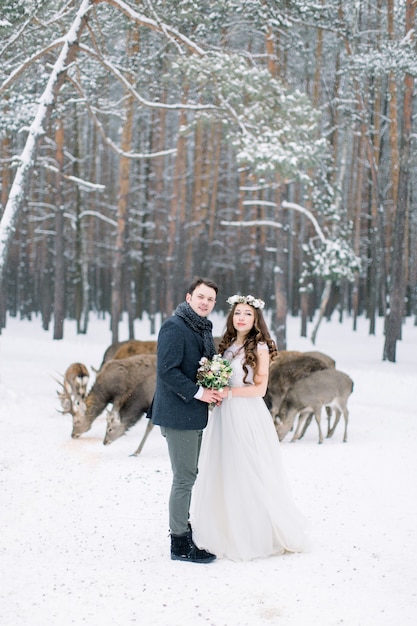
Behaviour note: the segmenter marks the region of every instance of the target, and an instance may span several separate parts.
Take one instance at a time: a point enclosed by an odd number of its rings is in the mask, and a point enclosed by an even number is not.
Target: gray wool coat
[[[155,395],[148,415],[152,420],[153,424],[176,429],[189,430],[198,430],[206,427],[208,419],[208,404],[195,399],[194,396],[197,392],[196,375],[200,360],[203,355],[203,340],[201,335],[190,328],[182,318],[174,315],[163,323],[158,336],[157,359],[157,378]]]

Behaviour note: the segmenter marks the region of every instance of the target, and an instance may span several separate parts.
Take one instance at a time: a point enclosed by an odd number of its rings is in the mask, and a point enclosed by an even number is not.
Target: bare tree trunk
[[[198,242],[199,250],[204,249],[210,250],[212,240],[210,236],[211,231],[210,224],[210,217],[209,213],[211,200],[216,190],[212,185],[212,170],[219,166],[215,161],[216,137],[216,129],[215,125],[211,125],[203,129],[201,178],[200,195],[200,216],[199,218],[200,224],[198,232]],[[205,255],[201,255],[199,259],[199,266],[203,275],[208,275],[211,262],[210,254]],[[214,201],[218,198],[216,194]]]
[[[57,166],[55,199],[56,203],[55,224],[55,269],[54,292],[54,330],[53,339],[58,340],[63,339],[63,334],[65,314],[65,269],[64,252],[65,248],[64,239],[64,205],[62,189],[63,182],[62,177],[64,162],[64,129],[62,120],[57,120],[57,126],[55,135],[56,151],[56,160]]]
[[[165,311],[165,304],[159,297],[160,286],[162,282],[162,290],[165,294],[165,281],[162,272],[162,254],[166,241],[166,236],[164,230],[167,219],[165,211],[163,191],[164,189],[164,173],[165,157],[161,156],[154,159],[154,166],[153,177],[148,182],[148,187],[149,201],[153,209],[155,225],[154,234],[149,252],[154,261],[150,282],[150,306],[149,308],[151,332],[153,335],[156,331],[156,311]],[[166,110],[155,111],[152,122],[151,150],[158,152],[162,151],[164,146],[166,130]],[[163,102],[165,97],[163,93],[160,100]]]
[[[329,279],[325,281],[325,286],[322,293],[320,305],[319,310],[319,315],[315,326],[312,333],[311,338],[312,343],[315,344],[316,338],[320,324],[323,318],[326,307],[330,297],[332,283]]]
[[[381,155],[381,137],[382,101],[382,86],[380,77],[374,77],[371,87],[373,92],[374,100],[372,121],[373,125],[372,141],[368,143],[367,136],[368,130],[363,123],[361,127],[361,137],[368,146],[368,158],[371,170],[371,177],[367,189],[370,212],[369,234],[370,248],[370,265],[367,283],[369,288],[367,313],[369,321],[369,334],[376,335],[376,319],[378,307],[381,303],[385,308],[385,286],[386,276],[384,247],[385,249],[385,231],[380,206],[379,179],[379,166]],[[380,27],[382,10],[381,5],[381,0],[377,0],[376,15],[377,22]],[[376,32],[379,41],[381,31],[379,27]],[[370,28],[369,40],[375,36]]]
[[[283,229],[277,229],[276,246],[276,264],[274,270],[275,302],[276,307],[275,314],[275,322],[274,327],[277,346],[279,350],[287,350],[286,327],[286,319],[288,311],[286,289],[285,269],[286,265],[284,236]],[[283,216],[283,210],[281,207],[281,189],[277,184],[277,189],[275,193],[276,211],[275,219],[277,223],[285,223]]]
[[[276,261],[274,269],[275,313],[274,327],[277,347],[280,350],[286,350],[287,346],[286,329],[286,320],[288,312],[287,295],[286,289],[287,283],[285,273],[287,262],[285,250],[286,250],[286,244],[284,240],[286,235],[280,227],[277,231],[276,242]],[[277,57],[274,36],[271,29],[268,30],[265,43],[266,50],[268,57],[268,68],[272,76],[277,76],[278,70],[276,59]],[[275,213],[275,220],[279,223],[286,223],[283,218],[281,182],[277,174],[276,179],[275,204],[276,208]]]
[[[74,296],[75,316],[78,334],[86,334],[88,325],[89,297],[88,268],[88,260],[85,252],[86,244],[84,241],[84,231],[80,217],[82,206],[80,190],[77,184],[72,194],[73,202],[75,210],[75,256],[74,263],[75,267],[74,286]],[[74,146],[73,150],[74,158],[73,171],[76,178],[80,177],[79,167],[82,138],[79,131],[77,105],[73,104],[74,118]]]
[[[186,183],[185,179],[186,169],[186,138],[178,133],[176,159],[175,163],[173,191],[168,222],[168,240],[166,244],[165,265],[166,263],[166,306],[165,311],[167,315],[171,315],[176,306],[174,294],[176,286],[174,268],[180,261],[178,250],[178,228],[180,217],[181,209],[185,208],[186,200]],[[179,127],[186,125],[187,119],[185,111],[181,111],[179,115]],[[188,236],[192,239],[192,230]]]
[[[7,136],[1,140],[1,152],[3,163],[1,170],[1,208],[6,205],[11,183],[11,171],[9,161],[11,154],[11,139]],[[0,289],[0,335],[2,330],[6,325],[6,311],[7,307],[6,298],[7,294],[5,289]],[[0,287],[1,285],[1,279],[0,281]]]
[[[363,179],[364,167],[358,166],[355,184],[354,207],[354,252],[359,258],[360,252],[360,242],[361,222],[362,208],[363,186]],[[357,330],[357,321],[359,310],[359,276],[357,274],[353,286],[352,298],[353,310],[353,329]],[[364,161],[365,153],[365,139],[363,135],[363,129],[358,139],[357,160],[361,165]]]
[[[309,297],[307,291],[303,290],[300,295],[301,320],[300,335],[302,337],[307,337],[307,331],[309,303]]]
[[[216,123],[212,128],[213,138],[213,159],[210,165],[212,172],[210,179],[210,190],[211,192],[209,210],[209,231],[208,235],[210,245],[215,237],[215,222],[218,193],[221,164],[222,142],[222,129],[220,124]]]
[[[118,328],[122,310],[123,290],[123,279],[122,272],[125,255],[125,231],[127,226],[128,214],[128,199],[130,188],[130,159],[121,155],[119,170],[119,194],[117,212],[117,231],[113,264],[112,291],[112,307],[111,320],[112,342],[118,342]],[[123,128],[121,145],[124,152],[129,152],[131,148],[133,119],[133,98],[128,96],[125,111],[126,118]]]
[[[385,341],[383,355],[383,359],[392,362],[396,362],[396,343],[401,335],[401,326],[404,302],[404,246],[405,224],[409,201],[408,192],[411,146],[414,77],[407,73],[404,80],[403,123],[401,138],[401,154],[398,193],[398,200],[395,215],[392,250],[389,311],[386,318],[385,333]],[[406,0],[406,37],[413,38],[415,15],[417,5],[416,0]]]
[[[128,246],[129,242],[127,237],[128,227],[128,212],[130,188],[130,172],[131,158],[121,155],[119,163],[119,188],[117,214],[117,229],[116,242],[113,263],[112,290],[112,306],[111,319],[112,341],[118,342],[118,328],[123,306],[123,294],[130,300],[131,296],[129,274],[130,276],[130,256]],[[129,153],[132,147],[135,98],[131,93],[127,92],[125,96],[124,119],[121,142],[121,148],[124,153]],[[139,45],[139,29],[129,29],[127,37],[127,49],[129,57],[138,53]],[[133,332],[132,307],[130,301],[127,306],[129,315],[129,335]],[[124,267],[128,274],[125,281],[123,277]],[[131,71],[129,78],[133,83],[134,77]],[[124,287],[128,287],[127,292]]]
[[[394,72],[390,72],[388,79],[388,88],[389,92],[388,105],[389,133],[389,138],[391,157],[391,169],[390,176],[391,186],[390,190],[392,201],[392,206],[388,208],[388,218],[386,221],[386,266],[389,267],[390,263],[390,257],[392,237],[392,226],[395,220],[395,215],[398,199],[399,176],[400,170],[399,135],[397,84]],[[387,13],[388,37],[391,42],[395,40],[394,7],[394,0],[387,0]]]

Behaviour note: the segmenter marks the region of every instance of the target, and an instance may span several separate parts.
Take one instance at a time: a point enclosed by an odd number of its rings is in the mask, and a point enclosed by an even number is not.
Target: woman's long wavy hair
[[[243,346],[245,357],[243,363],[243,369],[245,373],[243,382],[246,383],[248,372],[248,366],[252,367],[256,376],[258,364],[257,344],[261,342],[266,343],[268,347],[271,361],[277,356],[277,350],[275,342],[271,337],[261,309],[251,307],[254,312],[254,324],[252,328],[246,336]],[[219,352],[223,355],[225,351],[237,338],[237,332],[233,325],[233,317],[236,306],[241,303],[237,303],[232,306],[226,320],[226,330],[219,344]]]

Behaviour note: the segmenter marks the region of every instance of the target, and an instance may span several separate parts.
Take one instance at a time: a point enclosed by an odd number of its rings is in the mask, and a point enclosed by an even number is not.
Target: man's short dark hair
[[[210,279],[208,278],[196,276],[193,280],[188,289],[187,288],[187,293],[192,294],[193,292],[199,285],[204,284],[211,288],[215,290],[217,296],[218,292],[218,287],[216,283]]]

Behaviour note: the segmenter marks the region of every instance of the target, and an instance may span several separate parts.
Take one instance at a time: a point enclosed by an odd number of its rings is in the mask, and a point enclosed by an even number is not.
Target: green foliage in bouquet
[[[229,386],[232,374],[232,367],[229,361],[216,354],[211,360],[204,356],[199,362],[200,366],[197,371],[197,382],[206,388],[221,390],[228,386]]]

